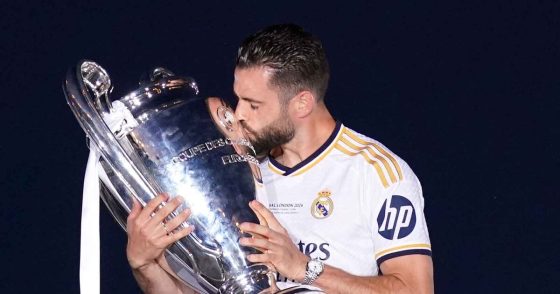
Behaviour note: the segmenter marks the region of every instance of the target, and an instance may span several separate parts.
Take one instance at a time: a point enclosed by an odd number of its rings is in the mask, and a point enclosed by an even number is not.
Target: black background
[[[425,212],[433,245],[436,289],[437,293],[556,293],[560,262],[557,256],[559,193],[555,189],[560,159],[557,149],[560,83],[559,50],[560,5],[536,1],[441,1],[437,3],[403,1],[365,2],[283,1],[275,5],[261,1],[151,1],[148,5],[137,1],[111,2],[1,1],[0,84],[2,186],[0,256],[0,293],[78,293],[79,244],[82,183],[88,153],[84,134],[66,104],[61,85],[67,69],[83,58],[95,60],[108,70],[115,86],[114,99],[135,88],[139,75],[155,66],[165,66],[175,72],[196,77],[203,94],[232,98],[232,70],[237,47],[245,36],[273,23],[296,22],[322,39],[331,65],[332,77],[326,101],[336,118],[352,128],[379,140],[409,163],[422,182],[426,204]],[[102,206],[102,293],[134,293],[139,291],[128,268],[125,255],[126,236]]]

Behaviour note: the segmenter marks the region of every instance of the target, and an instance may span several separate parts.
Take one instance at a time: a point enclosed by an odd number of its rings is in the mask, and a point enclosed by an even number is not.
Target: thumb
[[[260,213],[258,209],[256,208],[250,203],[249,205],[250,207],[257,217],[259,221],[259,224],[267,227],[269,226],[267,221],[264,216]]]
[[[249,203],[249,205],[253,211],[254,211],[262,225],[268,226],[270,228],[276,231],[286,231],[283,227],[272,213],[263,205],[258,201],[254,200]]]

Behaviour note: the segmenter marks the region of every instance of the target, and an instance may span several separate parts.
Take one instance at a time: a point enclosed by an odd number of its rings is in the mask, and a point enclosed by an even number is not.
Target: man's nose
[[[244,111],[241,109],[243,108],[240,104],[242,103],[238,103],[235,109],[235,115],[237,120],[240,121],[245,121],[246,119],[245,114],[244,116]]]

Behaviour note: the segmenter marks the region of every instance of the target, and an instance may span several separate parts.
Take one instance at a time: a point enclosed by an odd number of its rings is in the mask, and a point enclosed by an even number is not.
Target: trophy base
[[[221,294],[230,294],[247,293],[256,294],[275,293],[279,290],[276,286],[275,282],[276,278],[276,273],[272,271],[264,264],[256,264],[248,267],[244,273],[229,279],[220,287],[219,292]]]

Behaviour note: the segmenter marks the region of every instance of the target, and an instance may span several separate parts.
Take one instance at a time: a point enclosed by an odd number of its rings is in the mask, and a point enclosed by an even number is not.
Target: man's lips
[[[247,134],[251,134],[253,133],[251,129],[245,124],[242,122],[241,124],[243,128],[244,133]]]

